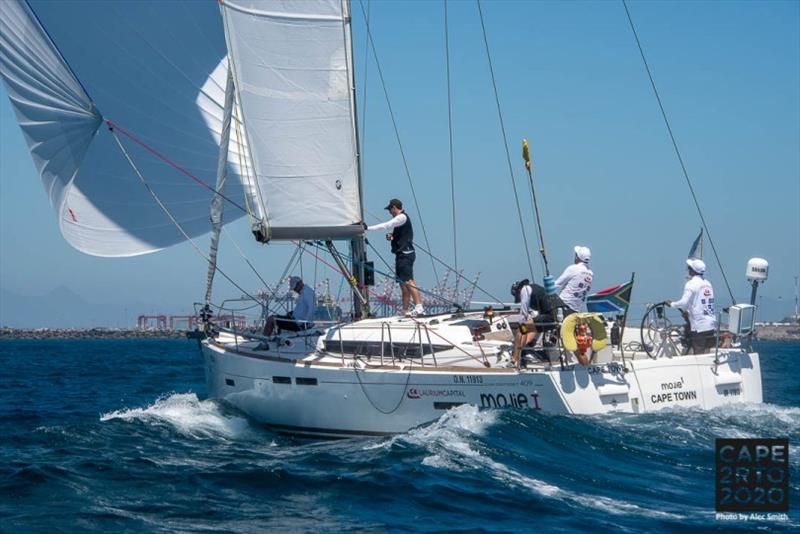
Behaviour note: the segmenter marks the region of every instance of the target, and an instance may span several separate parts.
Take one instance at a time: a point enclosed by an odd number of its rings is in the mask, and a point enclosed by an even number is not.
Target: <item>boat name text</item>
[[[536,410],[540,410],[539,401],[539,393],[530,394],[531,400],[530,404],[525,393],[510,393],[506,394],[500,393],[495,394],[491,393],[480,393],[480,408],[501,408],[512,407],[516,408],[529,407]]]

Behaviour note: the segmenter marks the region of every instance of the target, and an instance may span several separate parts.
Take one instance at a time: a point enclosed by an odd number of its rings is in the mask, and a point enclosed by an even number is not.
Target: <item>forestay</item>
[[[270,239],[307,239],[346,238],[362,232],[353,96],[349,20],[346,3],[341,0],[303,1],[285,0],[266,3],[255,0],[222,0],[221,5],[229,54],[251,158],[256,172],[259,197]]]
[[[101,121],[109,119],[166,159],[162,159],[129,138],[120,136],[150,186],[190,237],[209,231],[209,204],[213,193],[174,168],[174,163],[209,185],[215,183],[224,97],[226,50],[222,22],[216,3],[174,0],[169,2],[30,1],[2,0],[0,4],[0,63],[5,86],[66,240],[80,251],[101,256],[126,256],[153,252],[185,239],[142,185]],[[238,143],[245,140],[232,133],[225,195],[241,203],[242,193],[238,162],[249,165]],[[244,214],[240,209],[225,209],[227,223]]]

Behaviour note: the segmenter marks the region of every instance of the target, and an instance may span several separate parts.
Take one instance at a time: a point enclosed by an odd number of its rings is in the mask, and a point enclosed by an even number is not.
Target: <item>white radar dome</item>
[[[747,280],[753,282],[763,282],[767,280],[769,267],[768,261],[762,258],[752,258],[747,262],[746,275]]]

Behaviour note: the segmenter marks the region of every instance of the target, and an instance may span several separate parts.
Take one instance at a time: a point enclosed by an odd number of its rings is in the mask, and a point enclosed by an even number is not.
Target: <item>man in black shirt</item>
[[[515,338],[514,349],[512,353],[512,362],[519,368],[522,348],[534,341],[537,333],[555,328],[555,319],[551,302],[542,286],[532,283],[525,279],[512,285],[512,294],[517,302],[521,303],[518,315],[510,317],[510,322],[518,324],[518,328]]]

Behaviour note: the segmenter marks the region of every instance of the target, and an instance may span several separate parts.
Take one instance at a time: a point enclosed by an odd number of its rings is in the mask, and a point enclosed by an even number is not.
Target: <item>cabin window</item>
[[[318,385],[318,383],[317,378],[296,377],[296,384],[299,385]]]

